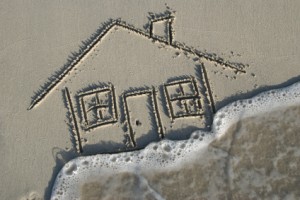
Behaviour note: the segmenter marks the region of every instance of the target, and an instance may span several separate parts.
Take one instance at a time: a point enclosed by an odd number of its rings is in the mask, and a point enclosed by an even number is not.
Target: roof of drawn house
[[[90,52],[96,45],[102,41],[103,37],[109,33],[114,27],[120,27],[143,37],[147,39],[152,40],[159,43],[175,49],[195,56],[201,58],[217,63],[225,67],[230,68],[236,72],[245,73],[245,65],[241,63],[236,63],[225,60],[213,53],[209,53],[203,52],[179,42],[174,41],[174,32],[172,29],[172,24],[175,17],[169,12],[165,12],[164,14],[157,17],[153,16],[151,18],[146,31],[137,28],[132,25],[128,24],[120,19],[110,20],[104,23],[88,40],[84,42],[80,49],[77,53],[72,53],[67,62],[61,69],[53,74],[48,80],[35,94],[32,98],[31,104],[28,108],[28,110],[32,109],[48,95],[67,75],[71,72],[74,67],[78,65],[80,61],[84,59],[88,52]],[[164,39],[160,37],[156,37],[153,33],[153,24],[161,21],[168,21],[168,39]]]

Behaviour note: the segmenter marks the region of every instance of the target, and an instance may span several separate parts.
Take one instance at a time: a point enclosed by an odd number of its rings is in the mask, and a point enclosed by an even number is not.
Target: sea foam
[[[146,199],[145,195],[149,195],[154,199],[163,199],[162,195],[151,187],[143,175],[175,169],[179,169],[185,164],[200,156],[207,148],[210,143],[215,139],[220,137],[234,124],[238,121],[246,118],[251,117],[278,109],[291,106],[300,105],[300,83],[296,83],[288,87],[280,89],[266,91],[251,98],[234,102],[221,109],[215,114],[211,132],[198,131],[194,132],[188,140],[176,141],[163,140],[159,142],[150,144],[144,149],[138,151],[114,154],[102,154],[91,156],[79,157],[68,162],[61,170],[57,176],[52,191],[51,200],[70,199],[80,199],[82,187],[85,183],[92,183],[100,180],[109,182],[116,174],[124,173],[136,175],[136,186],[134,191],[129,191],[133,194],[132,199]],[[117,185],[106,185],[106,190],[110,191],[112,196]]]

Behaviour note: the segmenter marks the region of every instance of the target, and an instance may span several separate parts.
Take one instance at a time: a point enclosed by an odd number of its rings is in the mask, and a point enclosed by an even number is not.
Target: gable
[[[184,75],[195,75],[195,68],[199,63],[193,60],[194,57],[190,57],[182,52],[171,47],[162,45],[161,43],[155,42],[137,34],[119,27],[115,27],[105,36],[101,42],[96,45],[68,76],[65,80],[67,83],[62,85],[67,85],[76,88],[85,87],[93,83],[111,83],[121,90],[126,90],[131,88],[156,85],[160,85],[167,81],[170,78],[178,77]]]

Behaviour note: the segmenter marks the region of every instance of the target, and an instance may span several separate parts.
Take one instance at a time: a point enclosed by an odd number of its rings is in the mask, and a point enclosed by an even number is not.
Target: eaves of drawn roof
[[[78,65],[80,61],[84,59],[87,54],[99,43],[102,41],[103,37],[109,33],[113,28],[118,27],[122,28],[148,39],[163,44],[176,50],[182,51],[193,55],[219,64],[225,67],[230,68],[236,72],[245,73],[245,65],[241,63],[235,63],[227,61],[213,53],[212,54],[200,51],[192,47],[190,47],[182,43],[174,41],[170,31],[169,41],[156,37],[152,35],[152,26],[154,22],[161,20],[170,19],[174,17],[168,16],[166,17],[151,21],[150,26],[149,32],[139,29],[133,26],[126,23],[126,22],[119,19],[115,20],[111,20],[103,25],[100,29],[98,33],[93,35],[88,41],[83,43],[85,46],[81,47],[78,53],[73,53],[72,57],[68,61],[68,63],[52,76],[48,80],[41,88],[40,90],[36,92],[32,99],[31,103],[27,110],[29,110],[33,108],[40,102],[70,73],[74,67]]]

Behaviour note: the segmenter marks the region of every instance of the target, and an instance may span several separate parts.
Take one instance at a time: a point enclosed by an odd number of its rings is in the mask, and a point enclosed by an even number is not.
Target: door
[[[160,124],[161,124],[157,107],[155,91],[153,90],[143,90],[141,91],[137,91],[130,93],[126,93],[124,96],[124,102],[126,118],[128,126],[128,130],[132,145],[135,147],[140,148],[144,147],[151,142],[160,140]]]

